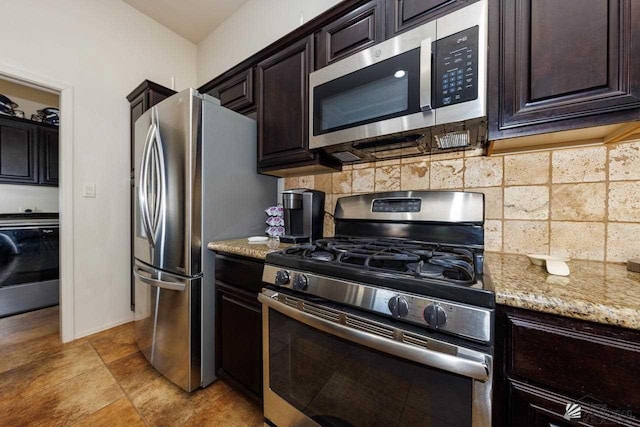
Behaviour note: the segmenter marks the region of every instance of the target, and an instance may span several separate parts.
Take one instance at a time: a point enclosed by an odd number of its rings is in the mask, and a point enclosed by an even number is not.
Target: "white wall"
[[[173,75],[178,90],[196,85],[196,46],[178,36],[119,0],[58,0],[54,2],[43,0],[0,0],[3,22],[0,29],[0,63],[54,80],[71,83],[74,95],[73,128],[74,146],[74,278],[75,336],[79,337],[132,319],[129,304],[129,113],[126,95],[145,78],[169,86]],[[97,197],[93,199],[80,197],[84,182],[96,183]]]
[[[339,0],[250,0],[218,27],[204,40],[198,44],[198,65],[197,72],[198,86],[202,85],[298,27],[301,23],[301,13],[305,23],[341,1]]]
[[[0,184],[0,213],[13,213],[24,212],[25,209],[31,209],[35,212],[58,212],[59,201],[58,198],[59,192],[57,187],[22,185],[10,185]]]

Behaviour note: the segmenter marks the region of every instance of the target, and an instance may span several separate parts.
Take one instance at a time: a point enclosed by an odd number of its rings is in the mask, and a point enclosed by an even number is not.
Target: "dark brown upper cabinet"
[[[308,36],[294,43],[257,65],[258,91],[258,168],[262,168],[282,165],[288,163],[312,160],[313,156],[308,149],[308,76],[313,68],[313,36]]]
[[[384,0],[372,0],[343,16],[338,18],[321,29],[316,35],[316,67],[321,68],[338,60],[371,46],[384,40]]]
[[[255,110],[254,93],[254,69],[251,68],[241,71],[222,82],[205,93],[219,99],[222,106],[243,114],[250,112]]]
[[[53,129],[41,127],[38,129],[39,163],[39,183],[43,185],[58,186],[59,178],[59,133],[58,129]]]
[[[36,124],[27,123],[23,120],[15,120],[12,118],[0,118],[0,182],[10,184],[38,184],[37,149],[36,141],[38,128]]]
[[[475,2],[476,0],[386,0],[386,36],[388,38],[426,22],[431,21],[446,14]]]
[[[489,136],[492,140],[623,122],[640,118],[640,3],[634,0],[594,0],[586,2],[579,0],[490,0],[490,41],[488,110]]]

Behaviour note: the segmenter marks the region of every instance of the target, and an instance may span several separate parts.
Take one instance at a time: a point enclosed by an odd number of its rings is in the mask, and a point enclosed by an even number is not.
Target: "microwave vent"
[[[444,149],[461,148],[470,146],[470,135],[468,130],[464,130],[466,131],[451,132],[439,135],[435,135],[436,144],[439,149]]]
[[[339,161],[344,162],[353,162],[362,160],[361,158],[354,154],[348,151],[341,151],[343,152],[339,152],[331,153],[331,155],[339,160]]]

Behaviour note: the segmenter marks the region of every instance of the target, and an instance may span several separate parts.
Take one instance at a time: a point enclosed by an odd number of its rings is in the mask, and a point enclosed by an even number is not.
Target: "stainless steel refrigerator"
[[[209,241],[264,233],[265,208],[275,203],[277,195],[276,179],[256,174],[256,121],[220,106],[218,100],[190,89],[174,95],[153,107],[135,122],[135,189],[134,228],[135,327],[138,346],[150,363],[166,377],[187,391],[208,385],[216,379],[214,358],[215,302],[214,254],[205,248]]]

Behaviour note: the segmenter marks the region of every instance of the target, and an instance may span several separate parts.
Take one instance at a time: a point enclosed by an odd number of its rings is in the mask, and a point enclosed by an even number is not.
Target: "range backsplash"
[[[486,215],[485,230],[487,250],[510,253],[537,253],[563,255],[578,259],[625,262],[630,258],[640,257],[640,140],[607,146],[588,147],[491,157],[482,156],[477,150],[347,166],[339,173],[289,178],[285,178],[285,189],[302,187],[320,190],[326,192],[325,236],[334,235],[332,215],[337,198],[349,195],[382,191],[442,189],[453,190],[478,191],[486,194]]]

